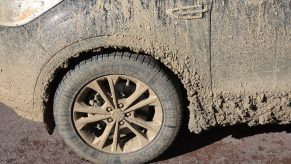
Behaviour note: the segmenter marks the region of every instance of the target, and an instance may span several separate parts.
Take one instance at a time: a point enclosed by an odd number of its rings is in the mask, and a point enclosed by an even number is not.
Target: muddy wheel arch
[[[153,57],[173,73],[176,75],[183,88],[185,88],[183,97],[185,96],[184,100],[190,110],[190,116],[192,116],[192,123],[188,125],[194,131],[199,132],[203,129],[205,129],[210,126],[214,126],[215,124],[212,114],[207,114],[202,112],[203,107],[198,94],[198,90],[193,90],[194,85],[198,85],[199,81],[198,73],[193,74],[197,82],[190,85],[189,80],[191,79],[188,74],[184,74],[185,70],[190,69],[185,67],[188,63],[173,61],[176,52],[155,51],[155,49],[144,49],[145,47],[138,46],[135,42],[136,38],[126,37],[122,36],[123,39],[132,40],[132,43],[123,45],[115,41],[118,36],[99,36],[86,39],[72,44],[61,50],[50,59],[42,70],[39,76],[35,87],[33,100],[34,110],[38,110],[38,118],[44,121],[49,132],[51,134],[55,126],[53,116],[52,103],[55,91],[59,82],[62,80],[62,75],[66,73],[70,69],[82,61],[97,55],[103,52],[130,52],[146,54]],[[197,124],[193,123],[196,117]],[[192,128],[194,124],[196,128]],[[187,70],[190,72],[193,70]]]

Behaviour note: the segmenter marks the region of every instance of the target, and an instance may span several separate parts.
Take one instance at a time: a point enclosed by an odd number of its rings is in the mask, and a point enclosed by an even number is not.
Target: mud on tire
[[[153,159],[162,153],[168,148],[175,138],[180,128],[182,115],[181,99],[175,86],[171,79],[153,58],[143,55],[127,53],[113,53],[100,55],[94,57],[77,65],[74,70],[69,71],[63,79],[56,92],[54,100],[54,116],[58,131],[64,140],[76,153],[89,160],[96,163],[143,163]],[[151,94],[156,95],[158,99],[153,103],[141,108],[149,113],[154,107],[155,111],[145,115],[145,117],[140,117],[137,111],[133,110],[131,115],[124,112],[127,110],[124,106],[133,107],[140,102],[144,102],[150,98]],[[127,150],[122,149],[121,142],[130,135],[133,145],[137,145],[141,139],[139,138],[145,138],[147,143],[138,148],[130,150],[131,146],[127,146]],[[134,94],[137,89],[140,81],[140,85],[149,87],[137,100],[128,105],[130,94]],[[107,96],[103,97],[99,92],[98,87],[94,89],[89,91],[85,89],[89,84],[89,88],[94,81],[104,87],[102,90]],[[88,121],[88,118],[99,118],[99,110],[106,113],[104,120],[97,119],[97,122]],[[114,75],[115,82],[118,87],[114,86],[116,90],[110,90],[110,78]],[[116,94],[120,101],[126,103],[120,107],[113,99]],[[86,104],[81,109],[77,109],[76,105],[80,100],[78,99],[82,99],[82,105]],[[135,91],[123,91],[125,87],[132,85]],[[150,122],[158,122],[159,127],[152,129],[148,125],[155,125]],[[138,124],[139,122],[129,121],[137,118],[147,124]],[[112,108],[106,106],[111,103],[105,103],[107,98],[112,99],[111,104]],[[162,112],[158,117],[154,117],[159,112],[155,110],[161,110]],[[92,113],[87,111],[88,107],[95,111]],[[150,139],[151,130],[155,131]],[[122,147],[125,148],[127,143],[126,140]],[[128,76],[130,82],[125,81]],[[157,108],[160,102],[161,109]],[[115,110],[121,111],[116,114]],[[118,140],[115,141],[116,136],[118,136]],[[125,94],[129,94],[128,98]]]

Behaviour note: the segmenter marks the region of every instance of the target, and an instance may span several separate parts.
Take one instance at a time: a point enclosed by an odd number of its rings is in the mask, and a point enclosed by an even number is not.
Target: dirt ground
[[[226,127],[220,127],[210,130],[199,135],[190,134],[187,130],[183,131],[172,147],[165,153],[157,159],[154,160],[153,163],[225,163],[282,163],[291,164],[291,126],[272,126],[262,126],[253,128],[249,128],[244,126]],[[52,136],[47,134],[43,124],[28,121],[17,116],[12,110],[0,103],[0,164],[11,163],[90,163],[78,157],[62,140],[56,131]]]

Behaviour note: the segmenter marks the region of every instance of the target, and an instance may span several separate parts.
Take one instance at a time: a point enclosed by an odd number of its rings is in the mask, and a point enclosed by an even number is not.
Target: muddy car
[[[291,0],[274,1],[262,0],[204,0],[169,0],[165,1],[123,0],[106,1],[100,0],[73,1],[69,0],[13,0],[0,2],[0,101],[14,109],[18,115],[31,120],[43,122],[51,135],[56,127],[66,143],[79,155],[93,162],[100,163],[144,163],[160,155],[170,146],[178,133],[183,121],[187,122],[189,131],[197,134],[214,126],[228,126],[236,124],[245,124],[253,126],[271,123],[290,124],[291,117]]]

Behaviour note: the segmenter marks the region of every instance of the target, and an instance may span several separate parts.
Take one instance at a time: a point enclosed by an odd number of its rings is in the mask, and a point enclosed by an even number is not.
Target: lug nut
[[[107,112],[111,112],[112,110],[112,108],[108,107],[107,110]]]
[[[112,118],[108,118],[107,120],[108,122],[112,122],[114,120]]]
[[[124,125],[124,121],[120,121],[119,123],[120,125]]]
[[[117,105],[120,107],[118,108],[123,108],[125,106],[121,103]]]
[[[128,117],[131,116],[131,113],[126,113],[127,118]]]

